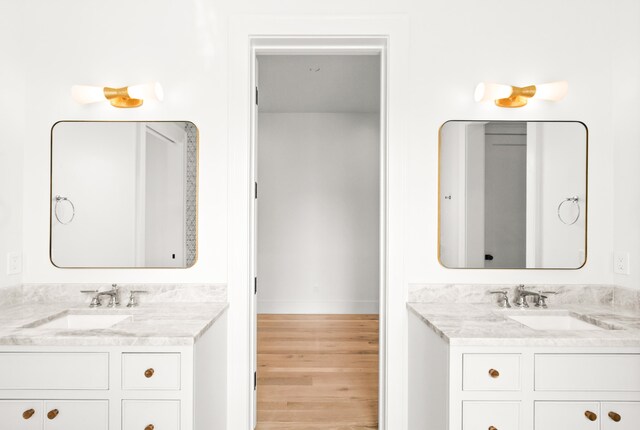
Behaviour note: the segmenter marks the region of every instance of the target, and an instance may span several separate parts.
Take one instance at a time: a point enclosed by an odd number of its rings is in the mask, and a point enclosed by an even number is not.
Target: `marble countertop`
[[[494,304],[450,303],[407,303],[408,309],[416,315],[450,345],[455,346],[519,346],[618,347],[622,346],[640,347],[640,311],[598,304],[563,305],[546,309],[537,309],[532,307],[527,309],[503,309]],[[605,329],[602,330],[538,330],[530,328],[510,318],[509,315],[540,315],[538,314],[570,315]]]
[[[215,322],[226,310],[229,304],[222,302],[204,303],[152,303],[133,308],[122,307],[114,309],[104,308],[91,309],[85,304],[53,303],[18,304],[0,307],[0,345],[39,346],[178,346],[193,345]],[[47,328],[39,326],[67,314],[85,315],[90,314],[129,315],[130,317],[106,329],[79,330],[75,329]]]

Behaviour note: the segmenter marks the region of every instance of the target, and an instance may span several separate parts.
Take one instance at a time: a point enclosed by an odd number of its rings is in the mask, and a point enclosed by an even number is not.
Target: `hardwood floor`
[[[369,430],[378,428],[378,315],[281,315],[263,314],[258,316],[258,421],[257,430]]]

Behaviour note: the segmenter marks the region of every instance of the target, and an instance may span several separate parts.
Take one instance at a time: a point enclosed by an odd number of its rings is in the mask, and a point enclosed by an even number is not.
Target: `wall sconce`
[[[485,82],[478,84],[475,90],[475,100],[478,102],[493,100],[497,106],[508,108],[516,108],[525,106],[529,99],[535,99],[553,101],[559,101],[567,95],[568,89],[568,81],[560,81],[544,84],[521,87]]]
[[[143,84],[119,88],[104,87],[77,85],[72,87],[71,93],[74,100],[81,104],[87,104],[105,101],[109,101],[112,106],[119,108],[133,108],[141,106],[145,100],[150,100],[163,101],[163,91],[161,85],[157,82],[152,83]]]

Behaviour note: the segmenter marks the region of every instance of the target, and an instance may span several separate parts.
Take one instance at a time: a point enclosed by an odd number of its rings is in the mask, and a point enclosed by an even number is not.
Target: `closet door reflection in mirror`
[[[584,123],[567,121],[448,121],[440,128],[439,171],[439,261],[448,268],[501,269],[578,269],[586,263],[587,169],[588,132]]]
[[[66,268],[186,268],[194,265],[197,258],[197,189],[198,167],[198,130],[192,122],[138,122],[60,121],[53,126],[51,148],[51,222],[50,257],[54,266]]]

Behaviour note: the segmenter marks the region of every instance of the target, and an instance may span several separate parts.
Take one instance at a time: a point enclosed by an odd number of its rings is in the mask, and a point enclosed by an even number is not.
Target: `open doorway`
[[[375,52],[364,54],[296,54],[258,55],[256,59],[257,102],[254,158],[257,183],[255,253],[257,329],[256,350],[257,385],[256,390],[257,429],[327,428],[377,429],[379,412],[379,327],[381,255],[382,171],[381,54]]]

